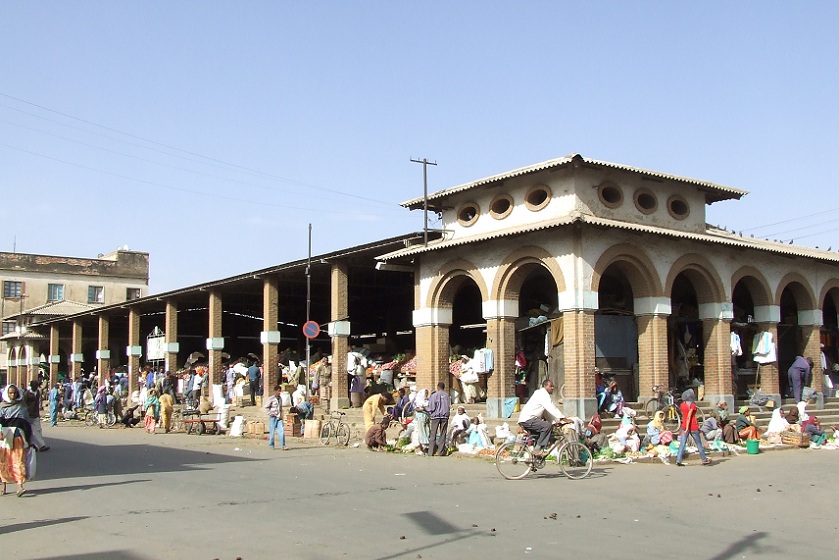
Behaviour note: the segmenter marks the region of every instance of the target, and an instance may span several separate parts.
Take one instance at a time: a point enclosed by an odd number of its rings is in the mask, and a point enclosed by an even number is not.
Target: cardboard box
[[[260,436],[266,433],[266,425],[264,422],[260,422],[248,422],[247,429],[249,434]]]
[[[320,436],[321,427],[322,423],[321,420],[306,420],[305,422],[303,435],[304,439],[318,439]]]

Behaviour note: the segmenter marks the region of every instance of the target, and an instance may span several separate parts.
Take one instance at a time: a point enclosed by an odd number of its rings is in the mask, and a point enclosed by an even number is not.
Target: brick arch
[[[490,294],[493,299],[500,299],[519,300],[521,286],[528,277],[528,273],[521,273],[530,265],[541,266],[550,272],[557,287],[557,293],[565,291],[566,286],[561,268],[555,258],[547,251],[542,248],[533,246],[528,246],[517,249],[504,257],[494,280]]]
[[[676,277],[683,272],[693,285],[697,295],[698,303],[726,302],[729,298],[725,293],[722,282],[714,267],[709,260],[699,254],[687,254],[676,260],[672,265],[665,284],[666,293],[671,294]]]
[[[647,254],[633,245],[627,244],[619,244],[611,247],[602,253],[593,269],[591,288],[592,292],[597,292],[603,274],[610,266],[615,265],[626,277],[629,282],[633,292],[633,297],[652,297],[662,295],[662,289],[658,273],[654,264]]]
[[[818,301],[819,309],[823,309],[827,295],[834,291],[839,290],[839,279],[831,278],[822,286],[819,297]],[[834,293],[834,302],[839,306],[839,294]]]
[[[744,282],[752,298],[754,305],[759,306],[766,306],[772,304],[773,299],[771,287],[763,274],[755,268],[750,266],[743,266],[734,273],[731,278],[731,293],[733,294],[734,289],[740,281]]]
[[[816,303],[816,298],[813,290],[807,279],[801,274],[797,272],[790,272],[783,277],[778,286],[775,295],[775,304],[780,306],[782,292],[788,287],[792,290],[792,293],[799,311],[815,309]]]
[[[447,263],[439,269],[427,293],[426,306],[434,308],[452,308],[455,295],[457,291],[464,282],[471,280],[476,284],[481,294],[482,301],[488,301],[488,291],[482,277],[474,272],[478,269],[473,263],[463,259],[457,259]]]

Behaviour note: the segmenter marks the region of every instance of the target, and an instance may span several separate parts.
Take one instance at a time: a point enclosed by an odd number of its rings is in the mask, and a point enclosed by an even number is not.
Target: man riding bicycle
[[[536,438],[535,450],[534,454],[538,457],[544,457],[546,448],[550,441],[553,423],[567,423],[565,416],[553,402],[551,396],[555,387],[553,381],[547,379],[542,384],[542,388],[536,390],[521,410],[518,424]],[[544,418],[547,413],[549,419]]]

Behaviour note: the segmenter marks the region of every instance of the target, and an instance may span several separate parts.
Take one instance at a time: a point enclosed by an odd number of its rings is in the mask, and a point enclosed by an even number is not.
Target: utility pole
[[[306,309],[306,322],[310,322],[311,304],[311,263],[312,241],[312,224],[308,223],[308,253],[306,269],[307,290]],[[306,366],[304,380],[306,387],[305,395],[308,402],[309,396],[309,382],[311,354],[310,341],[307,335],[306,340]]]
[[[427,246],[428,242],[428,222],[427,218],[428,210],[428,199],[427,176],[427,166],[432,165],[436,166],[437,162],[429,162],[426,157],[421,160],[411,158],[410,162],[421,163],[423,166],[424,192],[423,201],[423,221],[424,245]]]

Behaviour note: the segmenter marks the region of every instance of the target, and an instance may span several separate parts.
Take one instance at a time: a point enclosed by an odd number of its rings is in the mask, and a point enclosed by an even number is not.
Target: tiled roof
[[[62,300],[47,303],[43,305],[23,310],[23,312],[17,312],[6,316],[4,319],[18,317],[22,315],[29,316],[35,315],[53,317],[66,316],[90,310],[95,308],[95,306],[79,302],[68,300]]]
[[[432,193],[428,195],[428,200],[432,201],[444,198],[460,192],[484,185],[540,171],[562,167],[576,162],[593,166],[606,167],[639,174],[650,177],[675,181],[700,187],[708,191],[707,197],[709,202],[734,198],[738,199],[747,194],[747,191],[710,182],[619,164],[586,158],[578,154],[571,154],[564,157],[554,159],[510,171]],[[401,203],[404,208],[421,208],[424,201],[423,196]]]

